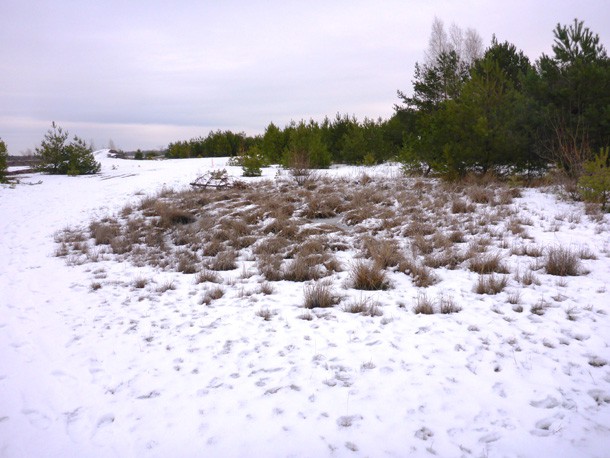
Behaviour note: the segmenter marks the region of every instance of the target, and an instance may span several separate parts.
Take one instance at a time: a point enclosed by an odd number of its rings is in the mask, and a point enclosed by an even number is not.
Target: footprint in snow
[[[38,428],[43,429],[47,429],[51,423],[51,419],[44,414],[36,410],[30,409],[23,409],[22,412],[27,418],[30,424]]]
[[[353,415],[349,416],[342,416],[337,419],[337,425],[341,427],[351,427],[354,423],[363,419],[364,418],[360,415]]]
[[[116,417],[112,414],[105,414],[98,419],[97,424],[97,428],[108,425],[114,422]]]
[[[533,407],[540,408],[551,409],[556,407],[560,405],[559,401],[555,398],[554,397],[549,395],[544,399],[537,401],[531,401],[530,403]]]

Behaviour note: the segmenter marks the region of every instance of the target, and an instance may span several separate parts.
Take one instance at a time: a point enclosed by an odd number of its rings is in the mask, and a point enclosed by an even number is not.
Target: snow
[[[610,299],[609,218],[598,224],[589,221],[581,204],[565,201],[543,190],[527,189],[516,202],[520,215],[533,221],[527,229],[534,242],[546,246],[588,247],[598,258],[582,262],[589,274],[560,280],[539,272],[540,285],[520,290],[524,311],[515,314],[499,297],[473,293],[474,272],[438,269],[442,281],[426,290],[427,297],[451,296],[463,309],[451,315],[416,315],[410,310],[419,292],[407,281],[394,278],[394,289],[367,295],[380,303],[384,317],[366,317],[328,308],[309,321],[300,319],[303,285],[279,281],[272,296],[254,295],[254,302],[240,298],[240,290],[255,290],[256,282],[234,276],[221,300],[209,307],[199,304],[192,281],[181,274],[104,260],[103,270],[94,263],[70,265],[56,255],[55,233],[65,228],[82,226],[165,188],[185,188],[197,175],[226,166],[226,159],[133,161],[109,158],[104,150],[95,153],[103,168],[96,176],[69,177],[32,174],[15,187],[1,186],[0,192],[0,457],[58,456],[67,457],[149,456],[296,457],[323,456],[608,457],[610,440],[610,363]],[[153,278],[157,286],[172,280],[176,288],[161,294],[143,294],[125,286],[138,277]],[[530,313],[528,307],[542,300],[550,305],[543,317]],[[349,176],[360,172],[358,167],[339,167],[325,173]],[[390,165],[366,170],[370,174],[398,174]],[[255,315],[264,307],[275,313],[269,322]],[[263,174],[272,180],[278,171],[270,167]],[[91,291],[92,281],[104,282],[102,289]],[[226,167],[231,175],[240,175],[239,167]],[[576,315],[575,321],[565,318],[569,309]]]

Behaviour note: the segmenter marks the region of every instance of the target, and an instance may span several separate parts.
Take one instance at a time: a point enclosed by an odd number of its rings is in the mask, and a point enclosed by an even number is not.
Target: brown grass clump
[[[273,314],[268,308],[261,308],[260,310],[256,312],[256,315],[262,318],[263,318],[264,321],[271,321]]]
[[[555,247],[549,248],[547,254],[544,266],[548,274],[559,276],[576,276],[580,275],[580,260],[577,254],[568,249],[559,246]]]
[[[303,307],[307,309],[320,308],[329,308],[339,303],[340,297],[332,291],[330,282],[320,281],[312,285],[304,287],[304,302]]]
[[[460,312],[463,309],[458,305],[456,304],[453,298],[449,297],[441,297],[439,303],[440,301],[440,314],[451,314]]]
[[[279,281],[283,279],[282,266],[282,257],[278,255],[265,254],[263,255],[259,255],[257,259],[257,267],[262,276],[268,281]]]
[[[96,245],[109,245],[116,236],[120,235],[120,227],[117,222],[94,222],[90,224],[90,229],[91,235],[94,240]]]
[[[492,274],[490,275],[480,275],[477,282],[475,288],[475,293],[480,294],[494,295],[499,293],[504,290],[508,283],[508,276],[497,276]]]
[[[416,314],[433,314],[435,313],[433,301],[429,299],[425,293],[423,294],[418,294],[415,305],[413,308],[413,312]]]
[[[467,193],[472,202],[482,204],[492,204],[494,201],[494,190],[481,186],[475,185],[467,187]]]
[[[201,304],[210,305],[214,300],[218,300],[224,296],[224,289],[219,286],[218,286],[211,289],[205,291],[205,293],[201,300]]]
[[[221,283],[222,279],[217,273],[206,269],[204,269],[197,273],[195,279],[195,283],[197,284],[209,282],[212,283]]]
[[[456,199],[452,201],[451,209],[452,213],[457,214],[462,214],[471,213],[475,211],[476,209],[475,205],[472,204],[463,199]]]
[[[364,251],[367,256],[373,259],[374,263],[381,269],[398,266],[404,259],[404,255],[395,240],[387,239],[380,240],[370,237],[366,237],[364,240]]]
[[[302,215],[306,218],[315,219],[319,219],[330,218],[336,216],[343,211],[343,200],[338,193],[326,194],[310,193],[307,198],[305,208]]]
[[[378,303],[372,301],[368,298],[360,298],[349,303],[342,309],[348,313],[360,314],[366,316],[374,317],[383,315]]]
[[[219,271],[226,271],[233,270],[237,268],[237,262],[236,264],[237,256],[235,250],[229,249],[218,253],[208,264],[208,268],[212,270]]]
[[[350,275],[352,286],[353,288],[361,290],[385,290],[390,288],[390,283],[385,272],[376,265],[374,264],[362,261],[358,261],[353,264]]]
[[[283,275],[283,279],[289,281],[302,282],[312,280],[316,280],[322,277],[323,273],[320,266],[318,257],[314,256],[306,256],[299,254],[297,254],[292,261],[290,261],[285,270]]]
[[[170,227],[176,225],[181,225],[193,223],[196,219],[192,214],[188,212],[162,202],[157,202],[154,207],[154,212],[159,218],[159,225],[162,227]]]
[[[476,256],[470,259],[469,264],[469,270],[480,274],[501,273],[508,273],[507,269],[501,261],[501,257],[499,253],[494,253],[496,254],[491,254]]]
[[[399,266],[399,271],[411,276],[415,286],[424,288],[435,284],[440,281],[438,277],[433,270],[424,265],[412,260],[405,259]]]

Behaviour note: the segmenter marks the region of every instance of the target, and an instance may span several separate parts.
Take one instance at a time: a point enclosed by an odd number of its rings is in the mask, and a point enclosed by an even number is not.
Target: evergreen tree
[[[6,174],[8,166],[8,156],[6,144],[0,137],[0,182],[4,182],[6,178]]]
[[[85,142],[76,135],[68,145],[67,140],[70,134],[52,122],[52,127],[47,132],[40,146],[36,148],[36,154],[41,162],[38,168],[40,171],[52,174],[67,174],[71,175],[92,174],[99,172],[100,168],[100,164],[94,158],[91,148],[87,146]]]
[[[529,89],[540,105],[540,116],[544,121],[541,139],[549,158],[557,163],[569,176],[576,177],[581,173],[583,163],[592,156],[592,152],[610,144],[610,62],[605,49],[599,42],[599,37],[584,26],[583,22],[575,19],[573,24],[569,26],[557,25],[554,32],[553,56],[543,55],[536,63],[536,77],[531,83]]]

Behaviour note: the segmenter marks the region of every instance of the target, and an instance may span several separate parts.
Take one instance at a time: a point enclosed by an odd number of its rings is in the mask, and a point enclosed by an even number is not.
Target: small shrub
[[[376,265],[362,261],[358,261],[352,266],[350,274],[353,288],[361,290],[386,290],[390,288],[390,284],[385,272]]]
[[[248,177],[258,177],[262,175],[262,168],[264,164],[264,156],[262,152],[258,146],[251,146],[241,157],[241,163],[243,172],[243,176]]]
[[[546,272],[551,275],[562,276],[578,276],[580,273],[580,261],[578,255],[570,250],[560,246],[549,248],[548,250],[545,265]]]
[[[594,159],[583,164],[584,173],[580,178],[578,182],[578,190],[585,201],[590,202],[602,203],[602,210],[606,210],[606,207],[610,198],[610,167],[608,162],[610,147],[606,147],[601,149]]]
[[[305,286],[304,291],[304,302],[303,307],[307,309],[320,308],[329,308],[339,303],[340,297],[333,292],[331,288],[330,282],[320,281],[310,286]]]

